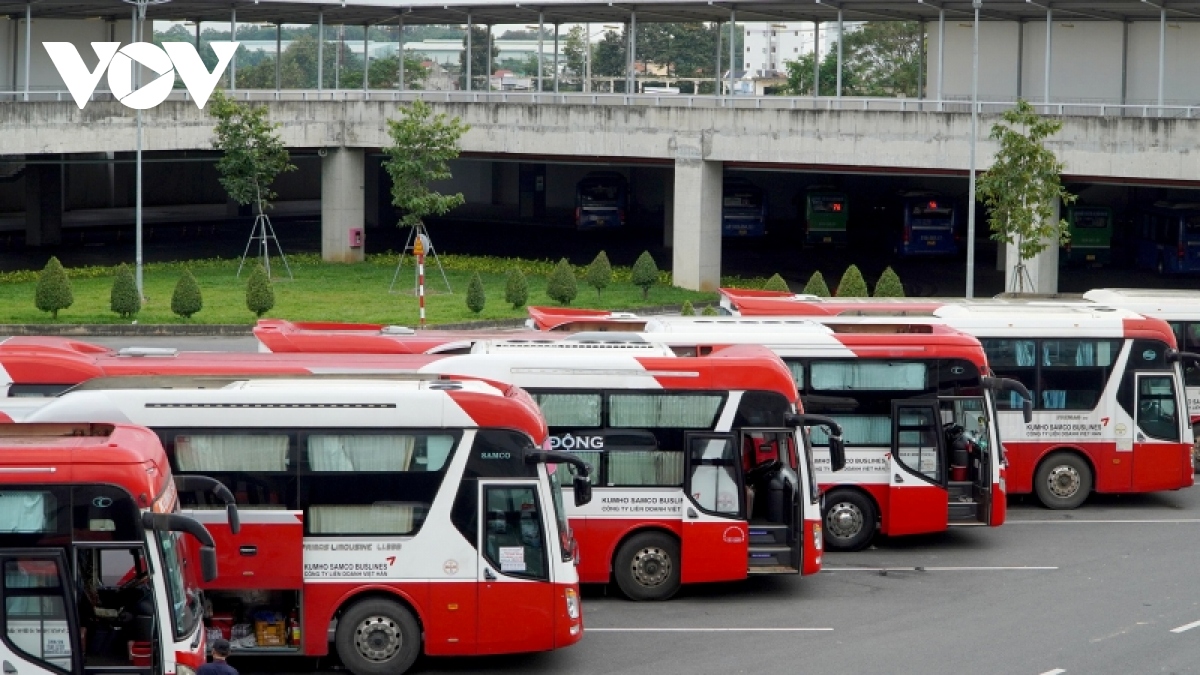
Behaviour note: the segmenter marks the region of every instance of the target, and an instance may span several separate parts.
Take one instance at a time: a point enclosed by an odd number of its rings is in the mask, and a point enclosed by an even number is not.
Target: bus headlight
[[[812,532],[814,548],[819,551],[822,550],[823,544],[822,527],[820,523],[814,523]]]
[[[570,619],[575,620],[579,619],[579,600],[576,591],[572,588],[567,588],[565,596],[568,615]]]

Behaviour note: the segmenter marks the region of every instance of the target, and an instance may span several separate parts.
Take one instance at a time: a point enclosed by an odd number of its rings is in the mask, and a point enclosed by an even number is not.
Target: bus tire
[[[872,500],[858,490],[839,489],[831,492],[824,498],[823,535],[826,551],[849,552],[862,550],[867,546],[875,534],[877,519],[877,511]]]
[[[680,554],[680,545],[674,537],[660,532],[644,532],[631,537],[621,545],[615,557],[614,577],[619,588],[631,601],[659,601],[668,599],[676,593],[681,585]]]
[[[1093,486],[1093,474],[1090,466],[1081,456],[1072,452],[1058,452],[1050,455],[1041,462],[1035,475],[1035,492],[1040,502],[1047,508],[1057,510],[1067,510],[1077,508],[1088,498]]]
[[[368,598],[355,603],[344,612],[338,622],[335,641],[338,654],[343,664],[355,675],[399,675],[409,669],[422,651],[422,634],[419,624],[411,612],[399,603],[383,598]]]

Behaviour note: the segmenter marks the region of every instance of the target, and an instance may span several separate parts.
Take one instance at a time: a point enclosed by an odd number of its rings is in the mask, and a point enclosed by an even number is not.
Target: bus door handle
[[[239,547],[239,551],[240,555],[249,557],[257,555],[258,550],[257,546],[251,545],[244,545]]]
[[[694,519],[698,518],[698,514],[696,510],[689,506],[687,509],[687,517],[690,519]]]
[[[484,576],[485,580],[490,581],[496,581],[497,577],[490,567],[484,566]]]
[[[894,475],[894,479],[896,483],[904,483],[904,480],[901,475],[897,473],[897,474]]]
[[[5,660],[3,663],[3,672],[7,674],[14,674],[18,672],[17,668],[9,661]]]

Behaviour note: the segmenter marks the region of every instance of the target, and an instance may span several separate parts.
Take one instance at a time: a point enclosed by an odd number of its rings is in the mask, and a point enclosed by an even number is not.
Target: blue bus
[[[625,225],[628,199],[628,181],[619,172],[592,172],[586,175],[577,183],[576,196],[575,224],[577,229],[581,230],[619,227]]]
[[[724,179],[723,186],[722,213],[722,237],[760,237],[766,235],[766,199],[764,190],[743,178],[733,177]]]
[[[1144,269],[1152,269],[1161,274],[1184,274],[1200,272],[1200,204],[1160,202],[1139,214],[1138,225],[1137,266]]]
[[[901,196],[901,226],[894,247],[894,252],[901,256],[947,255],[956,255],[960,249],[959,242],[956,236],[957,218],[957,210],[952,202],[936,193],[923,192],[919,193],[906,193]]]

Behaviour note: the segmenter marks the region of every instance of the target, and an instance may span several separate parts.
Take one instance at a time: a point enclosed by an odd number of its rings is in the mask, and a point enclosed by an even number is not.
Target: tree
[[[917,88],[924,39],[919,22],[907,21],[873,21],[848,29],[842,40],[842,95],[888,97],[901,95],[913,97],[919,95]],[[808,95],[812,93],[813,77],[813,54],[809,53],[785,64],[789,83],[781,93],[788,95]],[[836,90],[838,41],[833,40],[827,54],[823,55],[819,70],[821,94],[833,94]]]
[[[486,302],[486,296],[482,280],[478,272],[475,272],[468,285],[466,297],[466,304],[469,310],[477,315],[484,309]]]
[[[641,288],[643,293],[643,300],[647,300],[650,287],[658,283],[659,271],[653,258],[648,251],[644,251],[637,259],[631,271],[631,280],[633,284]]]
[[[269,188],[279,173],[296,170],[296,166],[291,164],[288,150],[276,132],[280,124],[269,122],[267,106],[254,106],[238,103],[218,90],[212,96],[209,106],[209,113],[216,118],[214,146],[223,153],[217,164],[221,184],[232,199],[243,205],[254,202],[256,210],[253,236],[261,236],[262,263],[269,276],[270,263],[267,245],[267,232],[273,230],[266,212],[277,195]],[[276,238],[276,245],[286,268],[288,263]]]
[[[456,117],[450,117],[442,113],[434,115],[432,108],[422,100],[416,100],[412,104],[399,107],[400,118],[387,120],[388,132],[393,144],[383,149],[387,157],[382,164],[392,180],[392,203],[404,212],[398,226],[423,228],[425,218],[431,215],[443,215],[465,202],[462,194],[443,195],[429,188],[431,183],[452,178],[448,163],[459,156],[459,140],[469,127]]]
[[[505,296],[505,301],[511,304],[513,309],[518,309],[526,305],[528,298],[528,284],[526,278],[523,273],[519,268],[513,268],[508,271],[506,279]]]
[[[255,266],[248,279],[246,290],[246,305],[248,309],[260,318],[273,308],[275,300],[272,284],[264,266],[260,265]]]
[[[680,316],[695,316],[696,312],[693,305],[690,300],[685,300],[681,307]]]
[[[1061,173],[1066,167],[1044,143],[1062,128],[1062,121],[1038,116],[1030,104],[1022,98],[1015,108],[1005,111],[1002,116],[1003,121],[993,125],[990,137],[1000,145],[993,164],[978,180],[978,193],[989,210],[989,223],[993,240],[1006,244],[1015,244],[1018,258],[1014,267],[1012,291],[1023,292],[1030,280],[1024,262],[1036,256],[1052,244],[1056,247],[1068,239],[1069,233],[1063,222],[1054,216],[1056,200],[1070,205],[1076,199],[1061,184]]]
[[[823,276],[820,271],[815,271],[806,284],[802,293],[826,298],[831,297],[831,293]]]
[[[578,289],[574,270],[566,258],[562,258],[550,274],[547,285],[547,296],[562,305],[569,305],[577,295]]]
[[[905,297],[905,292],[900,279],[893,269],[889,266],[882,273],[876,284],[874,292],[874,297]]]
[[[587,50],[590,49],[590,45],[586,27],[582,25],[576,24],[568,31],[564,41],[563,51],[565,58],[565,69],[578,78],[582,78],[586,73]]]
[[[790,292],[790,289],[787,283],[780,274],[776,273],[766,281],[762,290],[781,292]]]
[[[610,30],[604,32],[603,37],[593,46],[592,65],[593,76],[621,77],[627,74],[626,53],[626,42],[623,29],[621,32]],[[619,81],[615,83],[617,89],[624,92],[624,82]]]
[[[596,289],[598,300],[600,299],[602,290],[611,284],[613,275],[612,267],[605,252],[601,251],[587,268],[585,274],[585,279],[586,283]]]
[[[706,305],[700,314],[703,316],[716,316],[720,313],[711,305]]]
[[[125,263],[121,263],[116,270],[110,293],[110,309],[120,317],[126,319],[136,316],[141,308],[141,298],[138,291],[132,270]]]
[[[836,296],[840,298],[851,297],[868,297],[869,295],[867,286],[865,280],[856,265],[850,265],[844,274],[837,287]]]
[[[59,311],[70,307],[73,303],[73,295],[70,282],[60,262],[56,257],[52,256],[49,260],[39,276],[35,292],[35,305],[40,311],[49,312],[55,321]]]
[[[488,40],[489,36],[488,27],[484,26],[477,26],[471,29],[471,61],[473,89],[487,89],[486,84],[482,87],[475,83],[482,77],[484,83],[488,82],[488,78],[491,74],[489,70]],[[465,34],[462,41],[463,49],[460,53],[460,64],[466,64],[466,37]],[[459,81],[460,88],[465,89],[466,69],[464,65],[461,70]],[[491,51],[492,60],[500,54],[499,48],[493,45]]]
[[[203,306],[201,290],[193,274],[185,268],[174,289],[171,301],[171,309],[173,313],[184,319],[189,319],[201,310]]]

